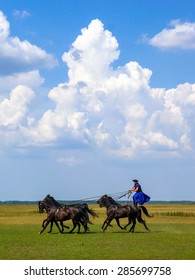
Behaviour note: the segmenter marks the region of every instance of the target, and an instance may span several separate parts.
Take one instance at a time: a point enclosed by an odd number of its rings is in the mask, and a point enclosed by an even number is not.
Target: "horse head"
[[[108,205],[109,201],[109,196],[106,194],[104,195],[97,200],[97,205],[98,203],[100,207],[106,207]]]
[[[118,205],[120,204],[116,202],[112,197],[107,195],[107,194],[103,195],[97,202],[98,203],[100,207],[105,207],[111,205]]]
[[[42,201],[38,201],[38,205],[39,213],[41,213],[45,212],[45,207],[43,202]]]

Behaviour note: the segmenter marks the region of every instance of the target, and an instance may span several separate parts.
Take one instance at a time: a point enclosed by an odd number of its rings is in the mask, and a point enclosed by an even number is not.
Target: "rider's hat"
[[[131,180],[134,182],[138,182],[138,180],[136,179]]]

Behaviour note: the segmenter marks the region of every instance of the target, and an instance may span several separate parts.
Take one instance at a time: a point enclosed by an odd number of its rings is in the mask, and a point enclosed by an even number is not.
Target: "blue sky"
[[[155,0],[145,1],[89,1],[52,1],[0,1],[0,177],[1,187],[0,200],[39,200],[49,193],[57,199],[80,199],[125,191],[132,187],[132,179],[138,178],[145,193],[151,196],[151,200],[195,200],[194,176],[195,172],[195,147],[194,143],[195,133],[195,78],[194,74],[195,54],[195,1],[159,1]]]

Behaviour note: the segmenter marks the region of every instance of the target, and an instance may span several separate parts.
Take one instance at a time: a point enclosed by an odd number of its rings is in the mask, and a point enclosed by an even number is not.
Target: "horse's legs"
[[[53,225],[53,221],[51,221],[50,224],[50,229],[48,233],[51,233],[52,231]]]
[[[74,224],[73,228],[70,232],[71,234],[76,227],[77,226],[78,226],[78,230],[77,233],[80,233],[80,222],[79,221],[74,219],[73,224]]]
[[[50,229],[48,233],[51,233],[52,232],[53,224],[54,222],[59,231],[59,233],[62,233],[63,232],[60,228],[57,221],[54,219],[53,218],[50,222]]]
[[[63,230],[61,229],[60,228],[57,221],[54,219],[54,222],[57,227],[59,231],[59,233],[63,233]]]
[[[43,219],[42,226],[44,229],[45,223],[47,221],[47,217],[44,221]]]
[[[79,223],[81,223],[84,229],[84,233],[87,233],[85,232],[89,231],[89,229],[87,225],[87,220],[85,220],[79,219]]]
[[[69,228],[69,226],[64,225],[62,220],[61,222],[60,220],[61,230],[63,232],[64,232],[64,228],[70,229]]]
[[[118,227],[122,229],[122,230],[126,229],[120,225],[119,218],[115,218],[116,221],[118,226],[120,226]]]
[[[106,220],[105,220],[102,225],[101,229],[103,232],[104,228],[105,224],[106,224]]]
[[[147,226],[144,220],[142,223],[144,226],[146,230],[150,231],[150,230]]]
[[[142,218],[138,216],[137,219],[139,223],[143,224],[146,230],[150,231],[145,222]]]
[[[80,233],[80,222],[77,222],[78,230],[77,232]]]
[[[108,221],[109,217],[107,217],[103,223],[101,229],[103,231],[107,228],[108,224]],[[107,227],[106,225],[107,223]]]
[[[64,229],[65,228],[69,229],[69,226],[64,225],[62,221],[62,225]]]
[[[66,226],[63,225],[63,221],[60,221],[61,231],[64,232],[64,227]]]
[[[131,223],[131,219],[132,218],[128,217],[128,221],[127,225],[124,226],[125,231],[126,229]]]
[[[71,233],[72,233],[76,227],[77,225],[77,223],[73,220],[72,219],[73,225],[73,229],[72,227],[71,231],[68,232]]]
[[[110,216],[108,216],[104,222],[101,229],[104,231],[105,231],[110,224],[111,222],[114,218],[114,216],[112,215]]]
[[[40,234],[44,233],[43,232],[51,221],[51,219],[46,219],[46,221],[45,221],[43,229],[38,233]]]
[[[82,225],[83,225],[84,229],[84,233],[86,233],[88,231],[89,233],[90,230],[88,226],[89,218],[87,216],[89,215],[86,215],[86,217],[84,217]]]
[[[129,232],[133,233],[135,228],[136,223],[136,219],[134,217],[132,220],[133,224],[130,229]]]
[[[137,213],[137,219],[139,223],[143,224],[146,230],[150,231],[145,222],[142,218],[142,213],[140,208]],[[143,208],[145,208],[144,206]]]
[[[101,229],[103,231],[107,228],[108,224],[108,219],[107,217],[105,221],[104,221],[102,226]]]

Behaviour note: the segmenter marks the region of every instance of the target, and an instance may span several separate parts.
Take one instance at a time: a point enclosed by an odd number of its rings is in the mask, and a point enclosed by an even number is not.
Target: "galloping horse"
[[[97,202],[98,203],[100,207],[106,207],[107,218],[105,220],[101,228],[101,230],[105,231],[106,229],[110,224],[113,219],[115,219],[117,223],[117,224],[121,229],[125,229],[130,225],[132,220],[133,224],[130,229],[129,232],[134,232],[135,227],[136,223],[136,218],[138,222],[143,224],[146,230],[150,231],[149,230],[145,222],[142,218],[142,211],[147,217],[151,217],[153,216],[149,215],[147,209],[143,206],[132,206],[128,205],[122,206],[118,203],[111,197],[107,195],[103,195]],[[119,220],[120,218],[124,218],[127,217],[128,219],[128,224],[124,227],[121,226]]]
[[[51,204],[49,200],[47,200],[50,196],[51,195],[47,195],[43,200],[38,202],[39,213],[47,212],[47,218],[43,220],[42,224],[42,228],[46,228],[45,224],[48,220],[49,215],[52,215],[58,209],[63,206],[57,202],[53,204]],[[62,220],[61,222],[60,220],[61,230],[59,227],[58,222],[54,219],[53,218],[51,222],[50,220],[50,229],[48,233],[50,233],[52,232],[53,224],[54,222],[57,227],[60,233],[64,231],[64,228],[69,228],[69,227],[64,225]],[[41,231],[40,233],[42,233]]]
[[[52,196],[48,195],[44,198],[44,200],[43,201],[39,201],[38,205],[39,207],[39,212],[41,213],[45,210],[47,214],[47,218],[43,221],[42,225],[43,229],[41,230],[40,234],[45,230],[49,223],[51,223],[50,233],[52,231],[53,223],[55,223],[58,228],[60,233],[62,233],[65,226],[63,225],[63,221],[65,221],[71,219],[73,223],[73,227],[71,231],[69,232],[73,232],[77,225],[78,227],[78,232],[80,232],[80,224],[82,224],[84,228],[85,233],[88,229],[87,223],[88,225],[88,223],[92,224],[92,223],[89,219],[88,213],[94,217],[97,217],[97,214],[91,209],[89,209],[87,204],[63,205],[58,203]],[[61,221],[60,222],[62,229],[59,228],[57,221]]]

